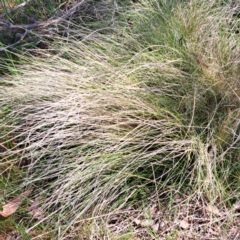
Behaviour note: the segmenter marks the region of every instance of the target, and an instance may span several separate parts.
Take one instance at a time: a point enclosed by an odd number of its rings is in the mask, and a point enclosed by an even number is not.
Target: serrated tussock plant
[[[101,216],[132,205],[138,206],[154,196],[167,198],[176,191],[191,191],[193,195],[198,194],[214,204],[224,205],[228,202],[235,203],[239,198],[239,173],[240,89],[239,74],[240,70],[239,51],[239,37],[233,27],[240,23],[230,6],[214,1],[143,1],[133,10],[129,9],[113,27],[92,32],[80,27],[72,29],[67,39],[57,36],[52,39],[51,50],[54,54],[44,51],[39,54],[29,55],[29,62],[18,67],[18,75],[5,77],[5,81],[13,85],[0,88],[2,108],[11,105],[11,111],[7,112],[2,111],[1,128],[7,127],[9,131],[0,135],[1,145],[13,140],[15,145],[0,155],[4,159],[10,159],[17,162],[25,162],[27,176],[23,181],[22,187],[36,186],[36,194],[43,197],[43,209],[51,214],[46,216],[46,220],[57,220],[60,225],[60,235],[83,218]]]

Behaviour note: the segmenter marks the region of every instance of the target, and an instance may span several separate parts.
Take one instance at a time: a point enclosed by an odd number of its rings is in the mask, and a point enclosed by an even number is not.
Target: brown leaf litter
[[[0,216],[4,218],[6,218],[16,212],[16,211],[23,201],[31,194],[32,190],[31,188],[30,190],[28,190],[22,193],[17,197],[11,200],[6,204],[3,206],[2,207],[3,210],[0,212]]]

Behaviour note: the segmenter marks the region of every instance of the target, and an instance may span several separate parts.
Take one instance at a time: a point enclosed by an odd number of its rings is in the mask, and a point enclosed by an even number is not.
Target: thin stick
[[[28,32],[26,29],[25,32],[22,34],[20,39],[16,42],[5,47],[1,48],[0,47],[0,52],[5,50],[9,48],[11,48],[20,43],[21,43],[27,34]]]
[[[237,234],[234,238],[234,240],[238,240],[239,239],[239,235],[240,235],[238,232]]]
[[[24,30],[32,30],[46,27],[50,25],[65,21],[66,19],[67,18],[74,14],[78,8],[79,7],[81,7],[85,2],[86,1],[82,1],[79,3],[64,14],[61,16],[55,19],[50,19],[45,21],[33,23],[31,24],[11,24],[10,22],[6,21],[4,21],[0,22],[0,33],[1,31],[12,30],[19,30],[17,29]]]

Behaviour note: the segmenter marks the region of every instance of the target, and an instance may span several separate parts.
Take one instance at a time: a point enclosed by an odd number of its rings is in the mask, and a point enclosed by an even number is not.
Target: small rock
[[[137,225],[140,225],[141,224],[141,220],[136,218],[132,221]]]
[[[163,220],[160,224],[160,228],[164,228],[166,224],[165,223]]]
[[[185,220],[182,220],[179,225],[182,229],[188,229],[189,227],[189,222]]]
[[[140,225],[143,227],[149,227],[153,225],[154,223],[154,221],[150,219],[145,219],[141,221]]]
[[[154,232],[158,232],[159,228],[159,223],[157,223],[151,226],[151,227]]]

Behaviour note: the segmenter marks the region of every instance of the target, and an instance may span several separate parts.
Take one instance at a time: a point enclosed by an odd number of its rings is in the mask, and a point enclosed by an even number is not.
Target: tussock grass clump
[[[1,88],[1,103],[12,111],[2,111],[1,128],[9,128],[8,132],[0,135],[1,145],[13,140],[17,144],[0,154],[3,159],[9,158],[19,163],[24,161],[27,174],[21,187],[35,186],[36,195],[41,196],[43,200],[42,207],[45,211],[45,220],[58,222],[59,238],[83,219],[101,219],[102,215],[113,214],[130,206],[139,209],[153,199],[164,204],[170,213],[173,205],[167,204],[170,200],[174,202],[180,191],[190,203],[195,198],[201,203],[215,205],[226,215],[236,216],[230,210],[233,204],[239,202],[239,178],[240,84],[239,80],[240,62],[238,58],[240,51],[239,37],[235,28],[240,22],[234,15],[234,8],[227,4],[221,4],[216,1],[191,1],[141,1],[133,10],[129,9],[113,27],[92,32],[80,27],[72,31],[67,39],[56,37],[51,42],[51,52],[41,51],[39,55],[29,56],[29,63],[18,67],[18,75],[6,77],[4,81],[14,85]],[[218,225],[227,229],[228,222],[210,218],[210,226]],[[177,228],[174,224],[165,233],[171,235],[171,230]],[[197,229],[192,236],[199,236]],[[173,220],[174,216],[171,212],[169,219]]]

